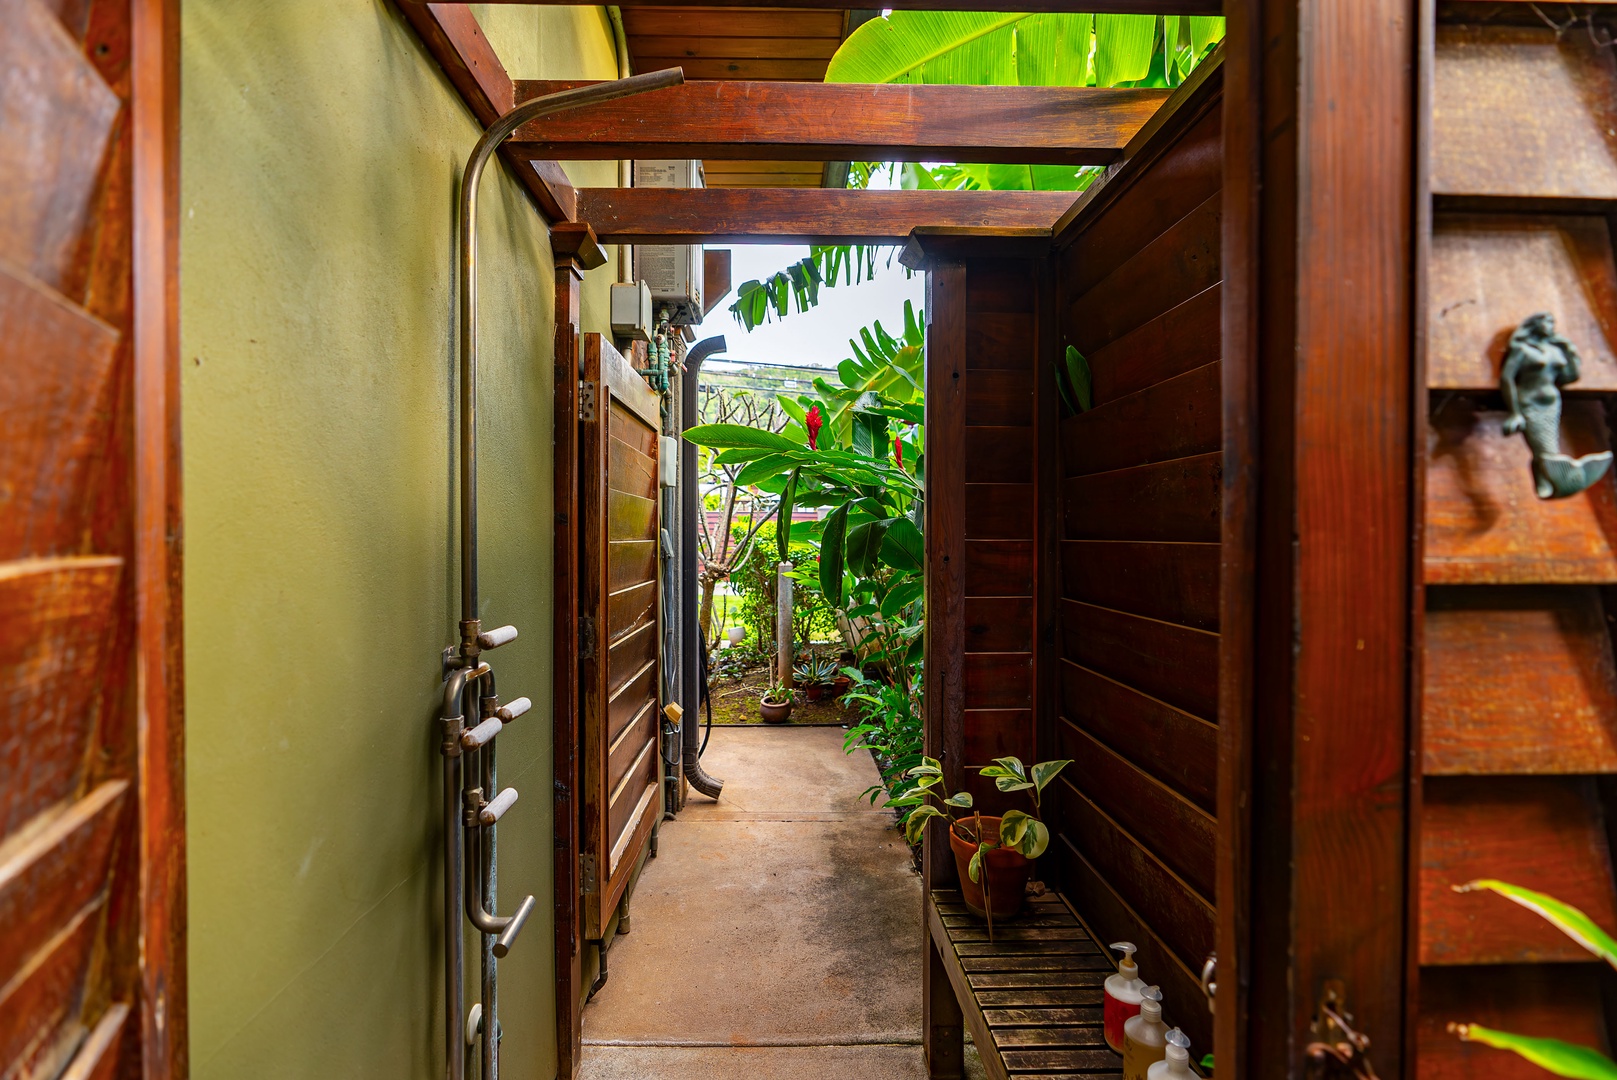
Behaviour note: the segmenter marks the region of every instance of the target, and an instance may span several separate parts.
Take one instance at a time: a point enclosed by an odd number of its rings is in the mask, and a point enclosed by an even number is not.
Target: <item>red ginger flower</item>
[[[896,462],[899,468],[903,470],[904,466],[901,437],[895,435],[893,442]]]
[[[817,451],[817,436],[823,426],[823,420],[817,404],[808,410],[805,416],[805,425],[807,432],[809,449]]]

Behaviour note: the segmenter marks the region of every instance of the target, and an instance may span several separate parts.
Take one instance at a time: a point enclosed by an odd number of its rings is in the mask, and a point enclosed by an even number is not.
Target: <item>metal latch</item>
[[[596,651],[596,638],[595,621],[592,616],[581,616],[578,625],[578,651],[580,659],[594,659]]]
[[[587,854],[582,857],[583,890],[585,894],[592,894],[598,891],[596,857],[592,854]]]
[[[1343,1006],[1347,995],[1343,980],[1332,979],[1324,981],[1320,1003],[1310,1029],[1311,1040],[1307,1047],[1307,1076],[1312,1080],[1380,1080],[1368,1058],[1370,1038],[1352,1027],[1352,1014]]]
[[[580,380],[579,407],[579,420],[583,422],[592,422],[596,420],[596,401],[597,385],[594,381]]]

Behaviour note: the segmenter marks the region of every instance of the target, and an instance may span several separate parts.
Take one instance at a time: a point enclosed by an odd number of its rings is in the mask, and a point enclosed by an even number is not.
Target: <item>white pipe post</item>
[[[793,686],[793,657],[794,653],[792,637],[793,581],[789,574],[793,567],[788,561],[777,564],[777,610],[776,617],[778,682],[789,688]]]

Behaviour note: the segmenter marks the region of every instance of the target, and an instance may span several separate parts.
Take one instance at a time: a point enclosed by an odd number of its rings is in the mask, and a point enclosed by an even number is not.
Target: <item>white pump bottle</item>
[[[1154,1064],[1163,1060],[1165,1056],[1167,1026],[1162,1022],[1161,991],[1157,986],[1149,986],[1142,990],[1141,1013],[1125,1022],[1122,1080],[1148,1080],[1148,1069]]]
[[[1121,1053],[1124,1048],[1124,1024],[1140,1012],[1141,994],[1146,984],[1139,978],[1139,970],[1133,958],[1137,946],[1127,942],[1117,942],[1108,947],[1124,954],[1117,973],[1108,977],[1104,982],[1103,1027],[1105,1041],[1114,1051]]]
[[[1190,1040],[1180,1029],[1174,1028],[1167,1032],[1165,1039],[1166,1043],[1164,1060],[1151,1065],[1147,1074],[1148,1080],[1196,1080],[1195,1075],[1191,1070],[1189,1064],[1189,1054]]]

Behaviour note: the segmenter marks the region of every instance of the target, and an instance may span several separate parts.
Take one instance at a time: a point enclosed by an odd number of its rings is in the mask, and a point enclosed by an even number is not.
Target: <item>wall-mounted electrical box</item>
[[[678,467],[680,443],[677,438],[664,435],[659,437],[659,476],[661,487],[674,488],[678,486]]]
[[[650,341],[654,326],[654,310],[651,290],[644,280],[629,284],[613,284],[610,289],[610,322],[614,337]]]
[[[671,321],[675,326],[694,325],[702,321],[704,269],[703,248],[699,245],[635,245],[634,250],[634,276],[648,284],[655,307],[668,306],[672,314]],[[697,188],[705,186],[702,163],[699,159],[678,159],[674,160],[635,160],[634,165],[634,186],[639,187],[666,188]]]

